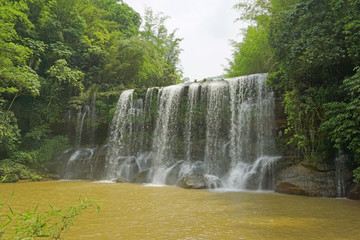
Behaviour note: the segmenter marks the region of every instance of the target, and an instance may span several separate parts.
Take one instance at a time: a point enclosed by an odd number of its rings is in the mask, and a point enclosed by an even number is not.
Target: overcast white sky
[[[234,22],[240,13],[233,9],[238,0],[124,0],[127,4],[133,8],[143,16],[145,7],[151,7],[154,13],[162,12],[169,17],[166,26],[170,32],[177,28],[179,29],[176,36],[184,39],[179,46],[184,50],[180,56],[181,62],[184,72],[184,77],[201,80],[206,77],[218,76],[224,74],[224,66],[228,64],[226,58],[231,58],[232,47],[229,42],[230,39],[236,40],[240,40],[240,29],[246,27],[245,23]]]

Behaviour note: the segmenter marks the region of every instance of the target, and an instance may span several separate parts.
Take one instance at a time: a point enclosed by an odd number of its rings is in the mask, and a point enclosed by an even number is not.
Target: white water
[[[191,161],[191,157],[192,141],[191,142],[192,136],[192,128],[196,127],[194,121],[194,114],[197,102],[198,102],[199,95],[200,85],[196,83],[194,83],[189,86],[187,106],[186,125],[184,133],[185,139],[185,150],[186,156],[185,154],[185,159],[189,162]]]
[[[66,112],[64,120],[65,120],[65,128],[68,128],[68,132],[70,141],[74,146],[75,148],[79,148],[85,145],[95,145],[95,129],[97,117],[96,110],[96,95],[94,95],[90,101],[84,104],[82,108],[77,109],[70,109]]]
[[[224,100],[225,92],[229,89],[225,82],[221,81],[210,82],[207,86],[207,104],[206,137],[206,141],[205,156],[204,160],[206,167],[207,173],[215,175],[219,173],[222,166],[222,161],[224,161],[225,157],[223,153],[222,148],[226,143],[221,141],[221,115],[224,108]]]
[[[149,89],[143,99],[134,99],[134,90],[124,91],[119,98],[118,105],[110,128],[108,153],[106,158],[105,175],[108,180],[118,178],[138,182],[149,183],[157,185],[176,184],[182,179],[192,175],[203,175],[208,187],[223,187],[227,189],[238,189],[269,190],[274,188],[276,163],[280,157],[276,155],[274,136],[274,100],[273,93],[265,87],[266,74],[258,74],[249,76],[222,80],[208,81],[204,83],[181,84],[157,89]]]
[[[132,133],[132,119],[134,112],[132,108],[133,102],[133,94],[134,90],[127,90],[122,93],[119,99],[116,111],[114,116],[110,127],[109,142],[109,149],[107,157],[107,161],[106,170],[108,178],[116,178],[122,171],[122,161],[129,154],[129,150],[126,146],[127,140],[131,137]]]
[[[337,197],[342,198],[346,196],[345,193],[346,192],[345,187],[345,182],[347,177],[345,173],[346,169],[345,165],[346,159],[346,157],[342,150],[339,150],[339,151],[336,158],[335,159],[335,171],[336,191]]]
[[[171,86],[161,89],[159,93],[158,117],[154,134],[154,138],[153,145],[152,149],[155,154],[154,164],[155,172],[154,180],[158,179],[157,175],[161,174],[161,169],[167,168],[172,166],[176,162],[173,153],[172,148],[174,144],[176,144],[174,136],[178,135],[177,134],[178,120],[177,116],[180,102],[179,101],[180,96],[183,88],[182,85],[174,85],[176,86]]]

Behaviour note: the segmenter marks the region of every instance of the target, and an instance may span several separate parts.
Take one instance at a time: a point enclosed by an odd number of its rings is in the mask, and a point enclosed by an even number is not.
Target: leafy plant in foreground
[[[60,210],[55,207],[50,205],[50,210],[46,212],[38,212],[38,206],[32,211],[26,210],[25,213],[16,212],[9,206],[10,213],[2,215],[0,215],[0,239],[36,239],[40,238],[57,239],[63,239],[63,233],[67,231],[73,224],[73,219],[87,209],[93,207],[98,211],[100,209],[98,204],[92,200],[85,198],[79,198],[76,204],[72,205],[66,209]],[[0,208],[2,205],[0,201]]]

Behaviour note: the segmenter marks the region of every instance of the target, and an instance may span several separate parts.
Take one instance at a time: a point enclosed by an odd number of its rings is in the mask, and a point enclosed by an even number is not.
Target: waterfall
[[[347,159],[345,154],[344,154],[343,150],[339,150],[337,155],[335,159],[335,176],[336,196],[340,198],[341,198],[345,197],[345,184],[347,176],[346,175],[346,170],[345,163]]]
[[[89,122],[86,126],[86,131],[88,134],[87,139],[88,137],[88,142],[86,142],[90,145],[95,145],[95,139],[96,121],[97,117],[96,110],[96,95],[94,95],[91,100],[89,104],[89,115],[88,113]]]
[[[81,145],[81,143],[83,128],[85,118],[88,114],[90,110],[89,111],[89,106],[85,105],[83,109],[79,109],[77,115],[77,119],[75,131],[75,147],[79,148]]]
[[[128,144],[132,139],[132,133],[134,122],[133,123],[134,118],[133,99],[133,94],[134,90],[127,90],[122,93],[118,101],[117,109],[116,109],[110,128],[109,148],[108,150],[106,170],[107,171],[106,175],[110,178],[121,177],[126,178],[128,174],[123,175],[124,168],[128,168],[129,162],[132,159],[131,154],[132,156],[130,145]]]
[[[66,128],[68,129],[70,141],[75,147],[75,148],[79,148],[85,145],[95,145],[95,133],[97,116],[96,113],[96,95],[94,95],[89,102],[85,103],[82,107],[77,110],[73,108],[68,110],[65,114],[65,118],[64,119],[66,124]]]
[[[221,137],[224,132],[221,131],[222,123],[223,116],[225,107],[224,100],[228,86],[222,81],[217,81],[211,82],[207,85],[207,105],[206,128],[206,135],[205,162],[208,174],[216,175],[221,170],[219,170],[224,164],[221,162],[225,160],[222,149],[225,145],[225,142],[223,142]]]
[[[134,90],[123,91],[119,98],[117,108],[110,127],[108,141],[108,148],[102,178],[109,180],[120,178],[129,182],[134,182],[175,185],[187,178],[200,179],[208,187],[222,187],[230,189],[252,189],[257,190],[274,189],[276,163],[280,158],[277,154],[275,143],[274,95],[265,85],[267,74],[256,74],[248,76],[226,79],[209,80],[204,82],[182,84],[160,88],[151,88],[141,94]],[[76,153],[70,157],[68,171],[71,171],[71,161],[77,158]]]
[[[189,162],[191,161],[192,139],[192,129],[197,126],[194,126],[194,114],[197,102],[198,102],[199,95],[200,85],[196,83],[189,85],[188,96],[187,106],[186,121],[185,125],[186,124],[184,133],[185,141],[185,159]]]
[[[154,165],[154,178],[155,183],[166,183],[161,179],[165,178],[161,176],[163,176],[166,169],[173,166],[176,161],[174,157],[174,150],[176,143],[177,145],[176,139],[178,124],[178,117],[177,117],[179,106],[180,101],[179,100],[183,88],[181,84],[173,86],[166,87],[160,90],[159,95],[158,120],[157,118],[156,127],[154,133],[153,150],[155,154]]]
[[[94,171],[92,163],[91,165],[91,160],[94,154],[94,149],[81,149],[77,150],[71,155],[67,164],[66,169],[65,178],[70,179],[74,179],[78,178],[82,179],[91,178],[93,175],[93,171]]]
[[[273,178],[268,183],[264,183],[264,176],[266,172],[272,178],[272,174],[274,163],[280,158],[277,156],[272,156],[276,151],[274,137],[274,97],[272,92],[265,87],[266,74],[254,75],[225,80],[229,83],[230,93],[231,122],[230,137],[230,153],[231,165],[229,174],[225,181],[227,187],[231,188],[272,189],[274,186]]]

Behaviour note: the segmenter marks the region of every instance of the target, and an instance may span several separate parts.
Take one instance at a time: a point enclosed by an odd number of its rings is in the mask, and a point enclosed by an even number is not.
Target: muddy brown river
[[[160,187],[129,184],[121,184],[75,181],[69,182],[51,182],[0,184],[0,198],[5,205],[0,211],[3,213],[7,211],[6,205],[10,204],[15,211],[22,211],[29,209],[33,209],[39,204],[40,210],[48,210],[49,204],[63,208],[75,203],[80,196],[96,200],[101,206],[100,212],[90,209],[75,219],[74,225],[65,235],[65,239],[97,239],[101,240],[120,239],[256,239],[360,239],[360,202],[344,199],[337,199],[315,198],[268,193],[240,192],[213,192],[202,190],[187,190],[175,187]]]

